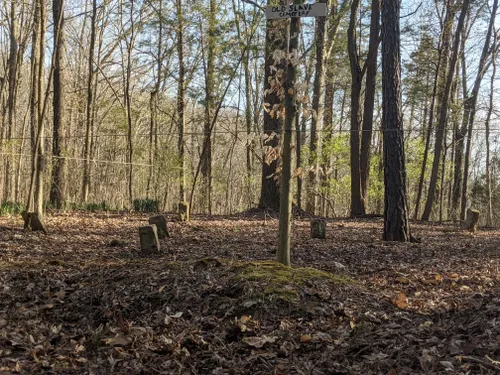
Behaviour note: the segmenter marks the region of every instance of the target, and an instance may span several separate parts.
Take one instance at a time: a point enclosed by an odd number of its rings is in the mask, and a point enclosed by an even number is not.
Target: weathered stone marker
[[[184,222],[189,222],[190,218],[189,211],[189,203],[187,202],[179,202],[178,207],[178,209],[179,221]]]
[[[47,233],[47,231],[44,224],[42,219],[38,213],[36,212],[32,212],[22,211],[21,215],[24,221],[24,229],[30,229],[33,231],[41,231],[45,233]]]
[[[167,218],[163,215],[156,215],[149,218],[149,224],[153,224],[156,225],[158,237],[159,238],[161,239],[166,237],[170,237],[167,226]]]
[[[317,218],[312,220],[311,221],[311,225],[310,223],[311,231],[311,238],[325,239],[326,237],[326,220],[324,219]]]
[[[463,224],[463,228],[473,233],[477,232],[477,225],[479,220],[479,216],[480,212],[478,210],[469,208],[466,214],[466,218]]]
[[[141,245],[141,249],[145,254],[158,253],[160,252],[160,244],[158,238],[157,230],[156,225],[152,224],[152,225],[143,226],[139,228],[140,241]]]

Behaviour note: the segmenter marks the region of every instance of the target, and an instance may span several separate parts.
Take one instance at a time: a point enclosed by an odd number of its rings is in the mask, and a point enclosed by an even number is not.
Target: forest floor
[[[310,239],[308,220],[295,220],[293,228],[292,270],[274,262],[277,239],[277,219],[258,215],[247,215],[219,218],[196,217],[188,224],[170,223],[171,238],[161,240],[162,254],[144,256],[139,251],[138,227],[147,222],[146,214],[69,213],[46,216],[49,234],[25,232],[19,217],[0,217],[0,374],[331,374],[500,374],[500,230],[480,230],[475,236],[452,226],[412,223],[412,232],[423,241],[411,244],[389,243],[381,241],[382,220],[329,220],[326,240]]]

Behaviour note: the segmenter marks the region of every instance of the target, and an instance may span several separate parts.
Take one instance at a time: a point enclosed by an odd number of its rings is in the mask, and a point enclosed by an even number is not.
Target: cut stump
[[[142,252],[146,254],[160,253],[160,244],[158,238],[157,230],[156,225],[152,224],[152,225],[143,226],[139,228],[140,241],[141,247]]]
[[[326,220],[324,219],[320,219],[316,218],[318,219],[313,219],[310,224],[311,230],[311,238],[324,239],[326,238]]]
[[[183,202],[179,202],[178,207],[178,209],[179,221],[184,222],[189,222],[190,218],[189,211],[189,203],[184,201]]]
[[[466,214],[466,218],[463,224],[463,228],[473,233],[477,232],[477,227],[479,219],[479,215],[480,213],[478,210],[469,208]]]
[[[166,237],[170,237],[167,226],[167,218],[163,215],[156,215],[149,218],[149,224],[153,224],[156,225],[158,237],[159,238],[161,239]]]
[[[47,231],[44,224],[41,216],[36,212],[32,212],[22,211],[21,215],[24,221],[24,229],[29,229],[33,231],[42,231],[43,233],[47,233]]]

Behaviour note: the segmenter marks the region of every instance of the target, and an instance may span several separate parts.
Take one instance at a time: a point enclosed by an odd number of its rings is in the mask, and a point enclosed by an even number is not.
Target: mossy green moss
[[[330,273],[313,268],[294,268],[285,266],[277,262],[271,261],[259,261],[257,262],[241,262],[233,263],[233,268],[236,273],[236,278],[240,280],[246,280],[261,283],[263,288],[260,293],[267,297],[276,297],[291,302],[298,301],[300,296],[300,290],[308,283],[316,281],[332,284],[349,284],[355,281],[346,277],[337,276]]]

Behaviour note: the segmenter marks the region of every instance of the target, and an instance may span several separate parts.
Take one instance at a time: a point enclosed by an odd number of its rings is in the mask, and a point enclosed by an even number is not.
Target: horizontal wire
[[[429,130],[425,129],[413,130],[403,129],[372,129],[374,130],[361,129],[357,130],[345,129],[330,130],[326,129],[322,129],[315,131],[318,133],[329,133],[336,134],[334,133],[369,132],[377,132],[381,133],[402,131],[407,133],[426,132]],[[262,136],[276,134],[280,132],[273,132],[265,133],[261,131],[251,131],[249,132],[245,130],[237,131],[231,131],[196,132],[184,132],[184,136],[215,134],[229,134],[234,135],[247,134],[260,135]],[[100,134],[91,136],[90,138],[117,138],[128,137],[128,134],[124,133],[120,133],[116,134]],[[163,137],[167,136],[180,135],[180,132],[172,132],[168,133],[161,133],[153,134],[153,137]],[[59,136],[58,139],[72,139],[85,138],[87,135],[72,135],[68,136]],[[29,140],[33,137],[12,137],[6,138],[0,141],[23,140]],[[472,128],[473,133],[482,132],[486,132],[487,128]],[[143,134],[137,134],[133,137],[151,137],[150,133],[145,133]],[[308,130],[304,131],[301,130],[291,129],[292,132],[299,133],[311,133]],[[489,133],[500,133],[500,129],[489,129]],[[54,135],[47,135],[40,138],[47,139],[54,139]],[[453,128],[445,128],[444,131],[457,131]]]
[[[124,162],[108,160],[90,159],[70,157],[63,156],[47,155],[43,155],[43,157],[48,157],[54,159],[71,160],[82,161],[86,161],[94,163],[110,164],[123,165],[127,165],[145,167],[150,167],[154,166],[150,164],[132,163]],[[0,153],[0,156],[17,156],[33,158],[33,154],[13,153]]]

